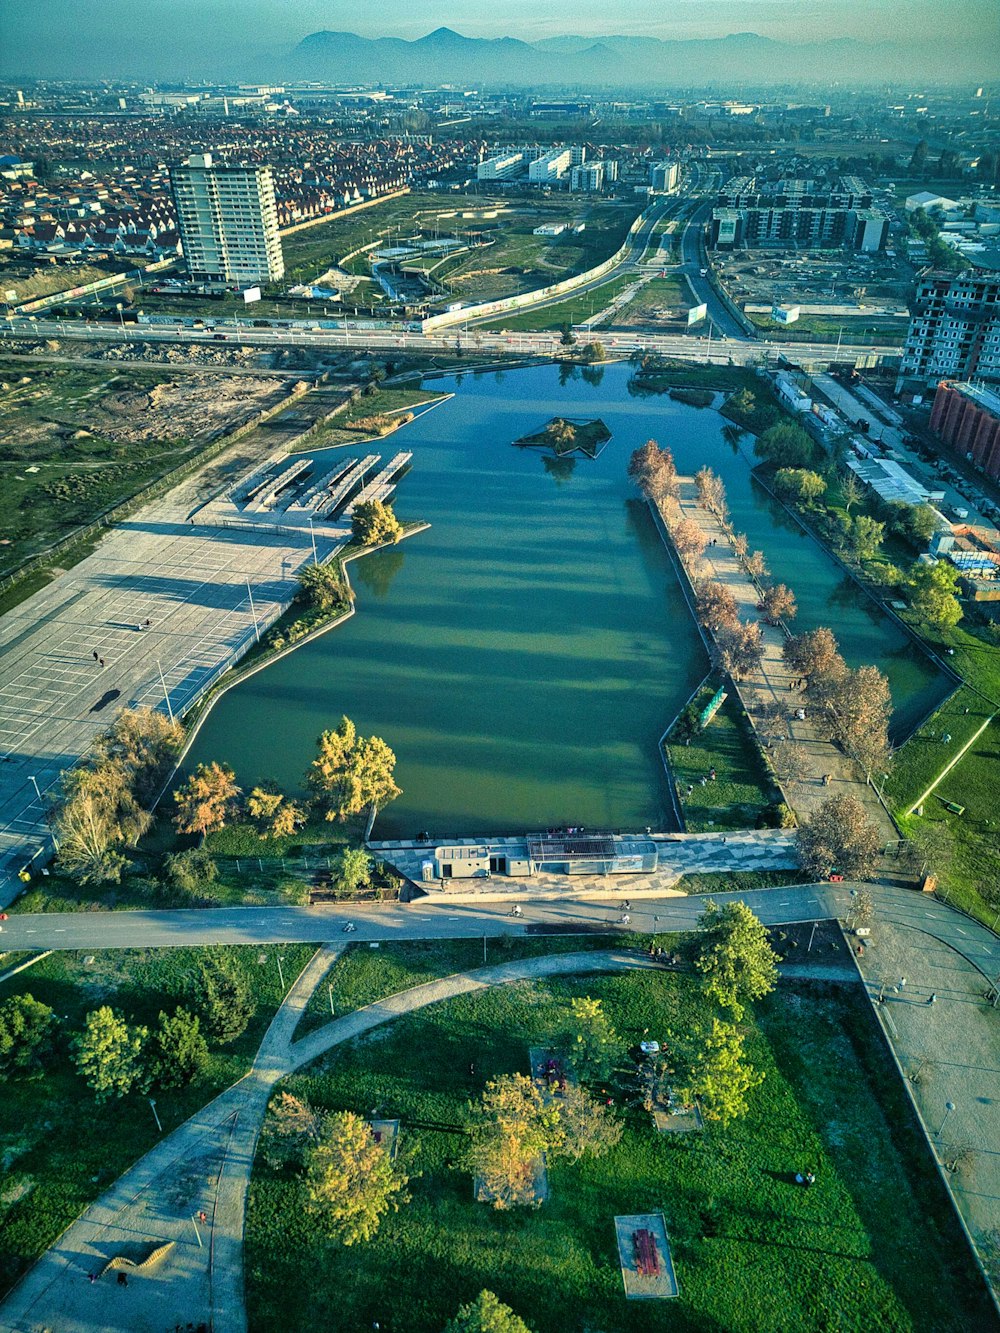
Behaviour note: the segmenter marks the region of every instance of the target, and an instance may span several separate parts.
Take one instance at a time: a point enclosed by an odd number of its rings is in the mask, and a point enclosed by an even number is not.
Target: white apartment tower
[[[243,287],[278,281],[284,272],[271,167],[262,166],[213,164],[211,153],[190,155],[186,164],[169,169],[183,251],[190,277],[196,281],[227,282]]]

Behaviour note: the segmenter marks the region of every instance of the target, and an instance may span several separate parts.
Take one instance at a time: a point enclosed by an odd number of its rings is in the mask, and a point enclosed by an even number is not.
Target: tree
[[[82,884],[118,883],[129,861],[118,848],[121,831],[115,815],[115,808],[101,792],[78,789],[72,790],[56,815],[55,824],[59,849],[58,860],[61,867]]]
[[[928,504],[911,504],[904,502],[895,502],[890,506],[892,531],[903,538],[918,552],[925,551],[938,527],[938,521],[934,509]]]
[[[298,1098],[282,1090],[270,1103],[261,1132],[259,1150],[266,1161],[275,1169],[280,1169],[290,1162],[300,1166],[304,1163],[306,1151],[318,1141],[323,1118],[312,1109],[307,1100]]]
[[[403,529],[391,508],[380,500],[374,500],[357,504],[352,511],[352,537],[363,546],[394,544],[400,539]]]
[[[218,866],[205,847],[196,847],[166,856],[164,864],[169,882],[173,887],[186,894],[193,895],[201,888],[215,882],[218,874]]]
[[[702,1048],[693,1061],[688,1081],[688,1094],[698,1099],[705,1118],[717,1122],[724,1127],[732,1121],[745,1115],[748,1110],[747,1095],[763,1082],[764,1074],[755,1070],[746,1058],[743,1049],[744,1039],[736,1025],[713,1018],[711,1031],[705,1036]]]
[[[761,599],[764,617],[770,622],[776,623],[780,621],[794,618],[797,613],[797,605],[793,592],[785,585],[780,583],[771,586],[766,589]]]
[[[808,678],[825,675],[835,668],[837,662],[842,662],[834,635],[828,628],[822,627],[790,638],[783,643],[782,654],[785,661],[797,674]]]
[[[892,701],[887,678],[875,666],[866,666],[853,671],[846,670],[828,677],[823,683],[822,698],[831,723],[834,738],[846,749],[855,756],[869,774],[875,771],[884,772],[892,761],[888,732],[892,711]],[[816,697],[817,691],[811,688],[810,697]]]
[[[296,577],[300,587],[300,596],[311,605],[326,614],[348,609],[353,601],[353,593],[344,575],[342,566],[339,562],[335,565],[314,563],[306,565],[299,570]]]
[[[776,956],[769,943],[765,927],[749,908],[739,901],[720,907],[710,900],[698,921],[702,930],[695,967],[702,974],[705,992],[740,1019],[744,1010],[743,1001],[756,1001],[772,991],[777,981]]]
[[[193,774],[174,794],[174,800],[178,808],[174,821],[179,831],[203,836],[225,826],[234,811],[241,790],[236,783],[234,769],[214,761],[208,764],[199,763]]]
[[[696,609],[702,624],[712,630],[735,624],[738,620],[739,607],[736,597],[728,587],[716,581],[706,579],[696,584]]]
[[[371,858],[362,847],[355,848],[345,847],[338,855],[334,863],[334,874],[338,889],[349,895],[370,884],[371,880],[372,863]]]
[[[106,1005],[87,1014],[83,1031],[72,1042],[73,1059],[77,1069],[93,1092],[98,1103],[125,1096],[143,1080],[142,1052],[148,1033],[146,1027],[131,1027],[122,1016]]]
[[[841,493],[848,516],[852,506],[860,501],[863,495],[862,486],[853,472],[848,472],[841,482]]]
[[[163,1011],[159,1013],[158,1027],[154,1030],[149,1043],[149,1072],[153,1082],[164,1089],[179,1088],[193,1081],[208,1061],[208,1047],[197,1015],[179,1005],[172,1016]]]
[[[588,343],[584,349],[582,355],[584,360],[589,363],[597,363],[604,362],[607,358],[607,353],[603,343],[595,340]]]
[[[623,1045],[606,1014],[600,1000],[588,997],[574,997],[559,1031],[553,1040],[583,1080],[602,1081],[608,1077],[622,1055]]]
[[[919,616],[927,623],[939,629],[953,628],[962,619],[962,607],[957,597],[958,571],[948,563],[940,560],[932,565],[918,564],[913,567],[908,582],[911,604]]]
[[[344,819],[356,814],[373,804],[380,808],[401,794],[392,777],[396,761],[395,754],[380,737],[358,738],[354,723],[344,716],[336,729],[323,732],[318,740],[318,753],[309,770],[307,781],[317,793],[324,806],[326,820]]]
[[[658,447],[655,440],[650,439],[631,455],[628,470],[629,476],[648,497],[658,503],[668,499],[676,499],[679,492],[676,467],[671,450]]]
[[[572,331],[571,324],[567,321],[562,326],[560,340],[561,345],[566,346],[571,346],[575,345],[577,340]]]
[[[763,656],[762,629],[758,623],[745,624],[738,621],[735,625],[724,625],[715,635],[716,658],[719,668],[739,681],[755,673],[759,669]]]
[[[773,485],[776,492],[782,499],[804,503],[811,503],[819,499],[827,490],[827,483],[819,473],[808,469],[788,468],[781,468],[776,473],[773,480]]]
[[[455,1316],[448,1323],[442,1333],[531,1333],[529,1326],[508,1306],[502,1303],[494,1293],[484,1289],[474,1301],[460,1307]]]
[[[688,518],[681,518],[671,529],[671,537],[680,556],[686,560],[698,560],[708,543],[708,538],[696,521]]]
[[[170,720],[154,708],[123,709],[107,733],[96,741],[94,752],[97,767],[102,768],[108,763],[118,764],[128,774],[131,791],[140,805],[148,805],[158,794],[182,746],[185,733],[181,723]]]
[[[574,1161],[585,1155],[598,1158],[621,1142],[622,1129],[620,1123],[609,1114],[606,1106],[578,1084],[568,1083],[557,1099],[559,1114],[558,1129],[548,1150],[556,1155]]]
[[[557,452],[566,450],[576,444],[577,430],[575,426],[564,418],[558,417],[548,423],[545,429],[545,433]]]
[[[802,868],[814,879],[826,878],[834,869],[849,878],[862,879],[871,877],[875,873],[880,847],[879,829],[868,817],[862,804],[855,796],[848,794],[830,797],[799,827],[796,837],[798,857]]]
[[[319,1218],[329,1236],[347,1246],[372,1239],[384,1216],[409,1200],[406,1191],[408,1177],[395,1167],[384,1146],[376,1141],[369,1124],[353,1112],[345,1111],[324,1116],[316,1142],[305,1150],[305,1174],[308,1210]]]
[[[909,166],[909,174],[913,177],[919,177],[926,169],[929,153],[927,141],[921,138],[916,145],[911,155]]]
[[[56,1022],[54,1011],[28,993],[11,995],[0,1007],[0,1070],[7,1074],[23,1071],[39,1064],[51,1048]]]
[[[225,953],[216,950],[207,958],[202,958],[188,984],[188,996],[193,1008],[200,1017],[206,1032],[220,1043],[228,1043],[243,1034],[255,1010],[255,1006],[246,976],[233,965]]]
[[[797,742],[783,737],[775,742],[769,747],[768,756],[779,780],[783,782],[802,780],[809,772],[802,750],[802,746]]]
[[[499,1210],[521,1205],[535,1204],[535,1177],[539,1158],[553,1142],[559,1122],[559,1111],[554,1099],[546,1097],[530,1077],[520,1074],[501,1076],[487,1083],[481,1099],[471,1106],[469,1161],[473,1171],[480,1178],[482,1190]]]
[[[777,468],[806,469],[812,467],[817,457],[817,449],[814,441],[802,428],[791,424],[778,424],[770,427],[757,437],[754,447],[755,453],[760,460]]]
[[[743,388],[732,395],[727,404],[727,408],[735,412],[744,419],[751,417],[756,407],[756,399],[753,393],[747,388]]]
[[[291,835],[297,827],[306,821],[307,815],[303,808],[278,791],[275,784],[268,782],[253,789],[247,799],[247,811],[257,823],[259,836],[277,838]]]
[[[874,560],[879,552],[885,531],[885,524],[865,515],[859,515],[850,521],[844,535],[847,548],[859,561]]]
[[[746,557],[745,563],[745,567],[748,573],[755,579],[759,580],[768,576],[769,570],[763,552],[755,550]]]
[[[727,510],[725,489],[720,477],[710,468],[704,465],[695,475],[695,479],[699,500],[702,506],[718,516],[723,515]]]

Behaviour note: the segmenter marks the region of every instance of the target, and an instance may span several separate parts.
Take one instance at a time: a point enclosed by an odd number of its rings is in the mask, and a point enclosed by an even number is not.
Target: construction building
[[[269,166],[214,164],[211,153],[192,154],[185,165],[172,167],[170,173],[183,252],[192,281],[231,284],[243,287],[279,281],[284,271],[272,172]]]
[[[969,270],[962,274],[931,273],[918,282],[911,321],[902,355],[897,386],[897,393],[910,381],[926,388],[944,379],[961,381],[982,380],[1000,383],[1000,273],[983,270]]]
[[[749,177],[734,177],[722,188],[712,215],[711,244],[717,248],[810,248],[832,249],[846,246],[868,252],[884,251],[889,231],[889,218],[874,207],[871,192],[858,177],[845,176],[832,183],[801,179],[772,182]]]
[[[979,385],[957,382],[941,382],[936,392],[930,422],[931,428],[948,448],[971,463],[992,480],[1000,482],[1000,394]]]

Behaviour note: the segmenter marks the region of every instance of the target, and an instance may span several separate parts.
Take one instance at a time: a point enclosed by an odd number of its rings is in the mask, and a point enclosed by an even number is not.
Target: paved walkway
[[[64,1333],[166,1333],[178,1323],[207,1323],[214,1333],[244,1333],[247,1325],[243,1285],[243,1236],[246,1201],[257,1138],[270,1094],[279,1080],[342,1043],[428,1005],[506,982],[570,973],[656,968],[645,955],[626,953],[583,953],[525,960],[455,975],[418,986],[331,1022],[292,1045],[291,1038],[305,1006],[340,950],[329,946],[316,954],[293,986],[270,1026],[249,1074],[167,1138],[130,1169],[59,1238],[0,1306],[0,1333],[36,1333],[49,1329]],[[123,1249],[151,1247],[174,1240],[174,1247],[151,1273],[134,1275],[127,1288],[119,1288],[110,1276],[92,1284],[86,1277]],[[201,1208],[210,1215],[199,1246],[191,1216]]]
[[[788,800],[798,816],[805,819],[832,795],[850,793],[859,799],[887,842],[899,837],[895,827],[855,763],[842,753],[829,739],[829,731],[813,713],[800,691],[789,688],[796,676],[783,661],[782,652],[785,637],[781,629],[761,623],[764,651],[760,670],[736,684],[744,702],[753,693],[765,703],[778,702],[785,711],[785,720],[762,735],[762,742],[782,735],[795,742],[803,776],[781,781]],[[741,618],[746,621],[758,620],[758,590],[740,564],[727,533],[715,516],[698,504],[697,489],[692,478],[680,478],[680,507],[686,518],[693,520],[716,545],[707,547],[695,567],[690,561],[685,563],[693,577],[708,577],[728,587],[738,602]],[[747,709],[752,724],[760,731],[759,716]],[[798,720],[795,715],[799,707],[805,710],[806,720]],[[823,783],[824,774],[832,776],[828,786]],[[683,804],[683,791],[678,792]]]
[[[998,962],[995,938],[976,922],[949,920],[947,931],[939,931],[939,912],[922,910],[913,904],[880,904],[867,950],[859,962],[869,993],[912,1091],[939,1160],[948,1167],[952,1189],[974,1239],[981,1247],[989,1233],[1000,1227],[1000,1012],[984,1003],[988,976],[995,981]]]

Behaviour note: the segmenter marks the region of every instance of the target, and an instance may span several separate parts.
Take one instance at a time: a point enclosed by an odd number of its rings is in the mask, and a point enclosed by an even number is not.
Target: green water
[[[705,657],[657,535],[626,477],[628,454],[650,435],[673,448],[682,472],[706,462],[723,474],[736,520],[800,597],[799,628],[831,624],[851,664],[874,661],[887,672],[904,718],[920,716],[945,690],[941,679],[892,624],[880,616],[819,548],[789,528],[723,436],[720,416],[661,398],[630,398],[627,366],[613,366],[590,383],[550,367],[434,382],[457,396],[405,428],[405,445],[415,456],[395,506],[403,519],[427,519],[433,527],[395,549],[351,564],[359,612],[351,621],[257,675],[219,700],[199,735],[189,762],[214,758],[232,763],[244,788],[267,776],[289,789],[299,786],[320,730],[349,715],[363,734],[379,734],[396,750],[402,796],[378,817],[378,837],[503,832],[570,824],[621,828],[671,827],[656,740],[706,670]],[[600,415],[615,436],[598,459],[554,462],[509,443],[556,415]]]

